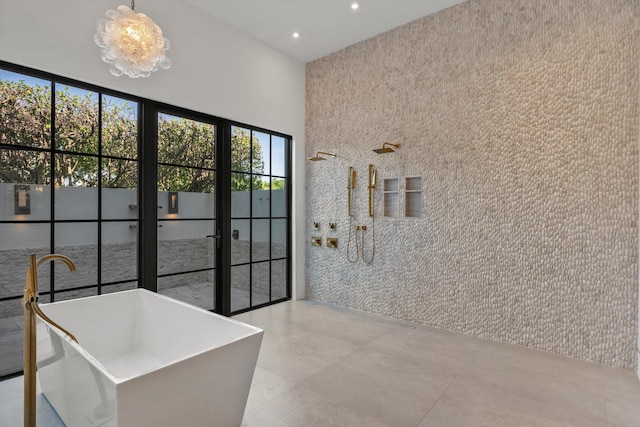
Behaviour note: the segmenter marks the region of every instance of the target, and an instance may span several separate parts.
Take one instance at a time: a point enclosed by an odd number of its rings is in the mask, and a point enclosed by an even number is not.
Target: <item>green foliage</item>
[[[272,178],[271,183],[271,189],[274,190],[285,189],[285,179],[283,178]]]
[[[64,154],[56,153],[54,161],[55,173],[54,184],[62,186],[97,186],[98,179],[102,180],[102,186],[112,188],[136,188],[138,175],[136,158],[138,135],[137,105],[107,95],[102,98],[102,132],[100,136],[98,95],[65,87],[55,92],[55,121],[56,149],[68,152]],[[216,130],[214,125],[162,114],[158,123],[158,161],[167,165],[158,165],[158,191],[214,192],[214,175]],[[22,81],[0,81],[0,142],[9,145],[19,145],[49,149],[51,141],[51,90],[50,86],[30,85]],[[254,175],[264,173],[261,142],[246,129],[234,127],[232,133],[231,161],[232,169],[232,191],[243,191],[269,189],[269,183]],[[2,150],[0,156],[0,182],[49,184],[51,161],[48,153],[13,150]],[[101,137],[103,158],[100,172],[96,156]],[[284,179],[272,179],[272,189],[284,188]]]
[[[202,168],[212,169],[215,164],[214,152],[215,146],[215,126],[209,124],[161,114],[158,124],[158,161],[174,165],[181,165],[190,167],[158,166],[158,190],[165,191],[210,192],[214,192],[214,172]]]
[[[49,148],[51,130],[50,105],[50,88],[37,86],[33,87],[21,81],[17,82],[5,81],[0,80],[0,143],[20,145],[34,147]],[[0,159],[0,181],[6,182],[48,184],[50,166],[49,157],[43,153],[27,154],[23,151],[3,150]]]
[[[231,182],[231,191],[249,191],[252,189],[262,189],[262,180],[258,177],[249,175],[249,171],[260,174],[264,172],[264,162],[262,158],[262,151],[260,142],[254,135],[251,141],[251,134],[249,130],[237,127],[233,127],[232,131],[231,146],[232,173]]]

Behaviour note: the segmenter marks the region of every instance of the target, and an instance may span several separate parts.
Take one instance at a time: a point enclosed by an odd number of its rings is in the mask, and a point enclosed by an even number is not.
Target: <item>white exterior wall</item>
[[[137,194],[136,190],[118,189],[103,189],[102,219],[131,219],[132,222],[103,223],[102,243],[107,244],[116,243],[135,242],[137,238],[137,229],[129,226],[136,226],[137,216]],[[78,219],[97,220],[97,198],[98,192],[96,188],[76,188],[62,187],[56,190],[56,219]],[[50,216],[50,193],[49,186],[39,185],[30,185],[30,213],[26,215],[14,215],[14,184],[0,183],[0,220],[48,220]],[[208,217],[215,211],[214,194],[200,193],[178,192],[179,210],[178,214],[168,214],[167,192],[159,192],[158,199],[159,208],[158,213],[159,220],[170,219]],[[48,225],[14,224],[0,227],[0,250],[39,248],[49,247],[48,234]],[[249,196],[253,195],[253,212],[269,212],[269,197],[273,198],[273,206],[285,206],[286,190],[274,190],[270,191],[232,192],[231,201],[236,216],[249,217]],[[212,221],[162,221],[158,234],[158,240],[197,239],[214,233]],[[65,232],[58,234],[56,244],[62,246],[76,246],[97,244],[97,232],[95,223],[58,224]],[[253,223],[253,241],[269,243],[270,239],[268,220],[258,220]],[[283,221],[275,221],[271,242],[277,244],[284,244],[286,239]],[[239,240],[249,240],[249,221],[234,221],[233,229],[239,229]],[[47,231],[43,232],[43,225]]]

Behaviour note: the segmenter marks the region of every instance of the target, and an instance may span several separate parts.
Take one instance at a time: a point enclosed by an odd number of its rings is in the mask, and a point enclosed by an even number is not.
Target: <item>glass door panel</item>
[[[218,237],[215,214],[215,151],[216,125],[160,112],[158,119],[157,211],[158,224],[157,239],[157,292],[211,311],[215,308],[215,262]]]
[[[287,196],[287,162],[288,139],[267,132],[232,126],[231,131],[231,229],[232,237],[230,245],[231,255],[231,313],[253,308],[287,297],[287,263],[287,229],[289,222]]]

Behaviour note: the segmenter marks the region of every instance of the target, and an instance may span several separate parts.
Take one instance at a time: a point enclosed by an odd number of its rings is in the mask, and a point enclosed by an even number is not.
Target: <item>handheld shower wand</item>
[[[349,166],[348,173],[348,183],[347,187],[348,191],[348,204],[349,226],[349,233],[347,245],[347,258],[350,263],[356,263],[359,257],[358,238],[359,225],[355,227],[355,235],[356,255],[355,259],[351,259],[350,254],[350,246],[352,238],[351,238],[353,229],[352,220],[353,222],[352,199],[352,193],[355,188],[356,180],[356,173],[355,169],[351,166]]]
[[[362,258],[367,264],[371,264],[375,256],[375,228],[374,195],[374,191],[376,187],[376,179],[377,171],[374,169],[372,164],[369,164],[369,183],[368,188],[369,194],[369,215],[372,219],[371,231],[372,245],[371,257],[367,260],[365,256],[365,236],[366,226],[362,225],[362,249],[361,247],[362,254]]]
[[[373,191],[376,187],[376,170],[374,169],[372,164],[369,164],[369,184],[368,188],[369,192],[369,215],[370,217],[374,217],[374,212],[373,208],[374,203],[373,196]]]
[[[356,173],[355,169],[351,166],[349,166],[348,179],[348,214],[351,218],[352,216],[352,192],[355,187],[356,179]]]

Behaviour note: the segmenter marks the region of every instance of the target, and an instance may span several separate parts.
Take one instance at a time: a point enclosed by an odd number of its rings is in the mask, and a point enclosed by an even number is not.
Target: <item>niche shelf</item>
[[[383,179],[383,184],[384,216],[387,217],[399,217],[399,199],[398,182],[398,178]]]
[[[418,218],[422,217],[422,177],[405,177],[405,217],[411,217]]]

